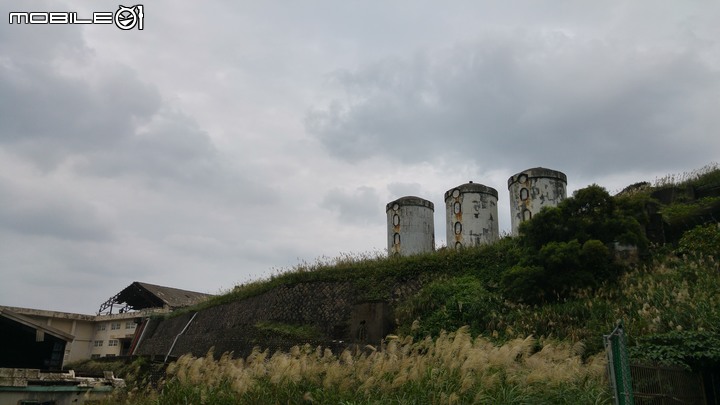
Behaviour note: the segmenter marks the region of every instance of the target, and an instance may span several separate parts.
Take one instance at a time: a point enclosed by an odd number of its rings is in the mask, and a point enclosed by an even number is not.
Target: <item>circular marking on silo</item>
[[[395,233],[394,236],[394,245],[399,245],[400,243],[400,235],[399,233]]]
[[[456,242],[455,247],[457,249],[463,248],[462,247],[462,243],[460,242]]]
[[[395,211],[399,210],[400,207],[399,204],[395,203],[392,208]]]
[[[455,234],[458,235],[462,233],[462,224],[459,222],[455,222],[454,227]]]
[[[520,193],[520,199],[523,201],[527,200],[529,197],[529,190],[526,188],[521,188]]]
[[[456,198],[460,196],[460,190],[456,189],[452,191],[452,197]]]
[[[530,210],[526,209],[524,209],[523,212],[523,220],[526,221],[531,219],[532,217],[532,213]]]
[[[461,211],[461,203],[456,201],[453,205],[453,210],[455,214],[459,214]]]
[[[520,183],[524,183],[526,182],[528,178],[526,174],[521,174],[518,178],[518,182]]]
[[[394,214],[392,219],[393,223],[394,226],[398,226],[400,223],[400,219],[399,215],[395,214]]]

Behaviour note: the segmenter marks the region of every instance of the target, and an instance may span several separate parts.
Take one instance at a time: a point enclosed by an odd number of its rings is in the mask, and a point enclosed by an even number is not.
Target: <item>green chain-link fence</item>
[[[610,380],[616,405],[633,405],[634,403],[629,358],[627,347],[627,341],[622,321],[619,321],[616,328],[608,335],[603,336],[605,348],[608,358],[608,367]]]

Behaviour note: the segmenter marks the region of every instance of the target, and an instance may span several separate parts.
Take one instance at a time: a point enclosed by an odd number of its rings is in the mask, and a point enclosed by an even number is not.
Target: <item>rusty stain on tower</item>
[[[520,223],[529,220],[545,207],[554,207],[567,198],[567,176],[561,172],[541,167],[537,167],[520,172],[508,178],[508,188],[510,195],[512,234],[517,236]]]
[[[455,187],[444,194],[446,206],[446,234],[448,246],[458,248],[492,243],[499,238],[499,229],[497,207],[498,194],[495,189],[487,186],[471,182]]]
[[[420,253],[434,251],[434,206],[432,202],[415,196],[406,196],[391,202],[386,205],[388,233],[388,255],[393,256],[405,256]]]

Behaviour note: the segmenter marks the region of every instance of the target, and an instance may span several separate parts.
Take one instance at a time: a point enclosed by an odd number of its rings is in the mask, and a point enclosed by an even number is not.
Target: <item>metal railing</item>
[[[702,405],[707,403],[705,396],[702,374],[678,368],[641,365],[631,365],[630,369],[632,377],[635,403],[645,405],[668,405],[683,404]]]

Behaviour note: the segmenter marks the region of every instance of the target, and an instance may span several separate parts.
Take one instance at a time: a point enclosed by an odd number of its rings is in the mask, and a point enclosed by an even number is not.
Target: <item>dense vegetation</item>
[[[373,346],[354,352],[347,350],[337,356],[326,349],[297,345],[289,353],[277,352],[273,354],[257,350],[245,359],[233,359],[228,354],[215,361],[212,353],[200,358],[184,356],[167,368],[168,378],[161,391],[137,387],[121,394],[112,400],[121,403],[171,405],[191,403],[196,404],[411,404],[573,404],[610,403],[603,376],[606,364],[602,355],[582,360],[583,346],[548,340],[540,342],[531,337],[514,339],[499,347],[482,338],[473,339],[465,327],[453,333],[442,333],[435,339],[428,338],[415,342],[409,336],[402,341],[391,339],[378,350]]]
[[[675,193],[663,203],[654,197],[670,189],[704,192],[720,185],[720,170],[715,165],[686,176],[679,182],[662,179],[655,187],[640,182],[614,197],[596,184],[580,190],[557,207],[545,210],[521,227],[521,237],[503,239],[492,245],[458,250],[442,249],[434,253],[402,258],[385,258],[378,255],[349,256],[300,266],[267,279],[245,285],[202,305],[215,305],[260,294],[278,286],[313,281],[350,281],[363,295],[357,300],[390,299],[392,284],[415,279],[423,285],[418,294],[400,303],[396,310],[399,340],[391,338],[384,348],[370,347],[338,355],[301,345],[289,353],[256,352],[246,359],[181,358],[171,369],[161,392],[139,386],[130,395],[129,403],[257,403],[330,403],[353,404],[388,403],[607,403],[602,355],[602,339],[622,318],[630,338],[630,352],[635,361],[670,364],[692,369],[720,368],[720,267],[715,259],[720,253],[720,230],[712,197],[687,198],[687,192]],[[298,336],[316,336],[312,325],[291,330],[285,325],[264,322],[255,326],[269,332]],[[645,236],[654,212],[670,230],[664,244],[653,243]],[[638,257],[632,260],[617,260],[617,246],[637,246]]]
[[[612,198],[606,190],[596,185],[592,186],[576,191],[572,197],[565,200],[556,207],[546,208],[529,221],[521,224],[519,243],[523,250],[519,263],[502,274],[503,291],[506,297],[514,297],[518,300],[533,303],[542,303],[567,297],[571,290],[597,286],[604,282],[613,281],[623,272],[623,266],[612,259],[615,244],[630,245],[637,247],[640,253],[646,253],[647,241],[639,221]]]

